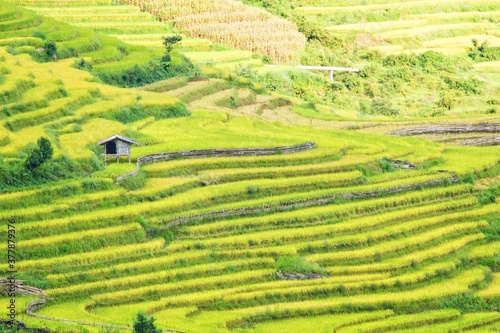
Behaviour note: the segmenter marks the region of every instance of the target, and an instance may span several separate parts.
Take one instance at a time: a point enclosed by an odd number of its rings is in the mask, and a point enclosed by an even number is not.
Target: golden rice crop
[[[274,269],[263,269],[259,270],[256,270],[241,272],[234,274],[230,274],[211,277],[206,277],[184,281],[161,284],[156,284],[144,287],[124,290],[115,292],[95,295],[92,296],[92,300],[98,304],[119,303],[132,299],[145,296],[146,295],[160,295],[175,291],[181,291],[189,289],[218,289],[229,284],[241,283],[258,280],[270,276],[274,273]]]
[[[157,283],[159,281],[164,281],[168,279],[179,275],[192,274],[205,274],[211,272],[215,272],[222,271],[228,267],[251,267],[255,265],[267,264],[272,265],[275,261],[270,258],[254,258],[252,259],[235,260],[226,262],[197,265],[182,268],[163,270],[154,272],[135,275],[131,275],[117,278],[73,285],[66,287],[48,290],[48,292],[51,296],[60,295],[67,295],[77,293],[91,293],[100,292],[104,290],[116,289],[120,290],[133,288],[138,285],[144,285]],[[61,278],[61,275],[53,276],[49,280],[56,281],[55,279]],[[182,279],[186,281],[189,279]]]
[[[477,267],[462,272],[455,277],[421,287],[406,291],[369,294],[363,294],[363,298],[358,295],[345,297],[331,297],[323,299],[297,302],[278,303],[274,305],[272,310],[266,305],[239,310],[249,317],[270,311],[277,314],[285,312],[289,314],[299,311],[306,311],[310,312],[315,311],[325,312],[329,309],[333,309],[338,308],[343,305],[360,306],[371,306],[383,303],[388,304],[396,304],[407,303],[413,301],[420,301],[436,299],[446,296],[458,294],[469,291],[470,286],[481,281],[485,278],[486,272],[484,268]]]
[[[432,259],[441,257],[457,251],[469,244],[484,238],[483,233],[476,233],[478,234],[469,235],[447,241],[435,246],[419,251],[414,251],[405,255],[377,263],[354,265],[346,265],[344,266],[336,265],[325,268],[329,274],[341,275],[342,274],[355,274],[369,272],[379,272],[394,271],[406,267],[408,267],[415,263],[420,263]]]
[[[75,266],[99,262],[109,260],[116,258],[130,256],[143,253],[153,253],[160,250],[164,244],[164,240],[160,239],[157,239],[144,243],[117,246],[105,248],[96,251],[85,253],[81,253],[63,256],[36,260],[30,260],[18,262],[17,265],[18,269],[32,269],[43,270],[50,269],[56,266],[64,266],[71,265]]]
[[[47,236],[39,238],[34,238],[27,240],[18,241],[17,245],[25,249],[29,249],[29,248],[46,246],[88,238],[106,237],[115,234],[130,233],[141,230],[143,229],[139,223],[129,223],[129,224],[112,227],[89,230],[81,231],[53,236]]]

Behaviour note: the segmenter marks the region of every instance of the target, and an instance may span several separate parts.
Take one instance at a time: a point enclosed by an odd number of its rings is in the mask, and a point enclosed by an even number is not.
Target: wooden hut
[[[105,164],[108,156],[114,157],[116,156],[118,164],[119,160],[119,156],[128,156],[129,164],[131,155],[130,150],[130,145],[138,143],[129,138],[117,134],[102,140],[97,143],[104,146],[104,160]]]

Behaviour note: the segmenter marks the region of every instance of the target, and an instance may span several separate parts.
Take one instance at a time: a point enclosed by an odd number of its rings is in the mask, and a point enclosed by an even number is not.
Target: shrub
[[[153,316],[149,317],[144,313],[143,312],[139,312],[134,322],[133,329],[134,329],[134,333],[161,333],[161,330],[157,329],[154,323],[155,319]]]
[[[382,172],[389,172],[394,170],[394,167],[392,163],[388,158],[384,157],[378,161],[378,163]]]
[[[388,100],[384,98],[378,97],[372,98],[371,105],[369,110],[369,114],[376,115],[395,116],[399,115],[399,111],[395,108],[393,107],[391,102]]]
[[[153,116],[157,119],[155,120],[188,116],[189,112],[183,103],[180,102],[169,106],[146,106],[138,104],[120,108],[114,111],[103,113],[101,117],[112,120],[116,120],[125,124],[133,122]]]
[[[449,76],[445,76],[447,77],[443,77],[444,82],[447,84],[450,89],[452,89],[464,92],[465,94],[474,95],[481,94],[484,83],[475,78],[465,78]]]
[[[136,87],[178,76],[193,76],[197,69],[188,58],[181,54],[176,53],[174,51],[170,53],[171,59],[171,64],[166,69],[162,64],[162,59],[154,59],[142,64],[137,64],[131,67],[128,67],[111,71],[102,70],[93,74],[104,83],[121,87]]]
[[[79,59],[76,59],[73,66],[75,68],[87,71],[92,71],[92,66],[91,62],[88,62],[83,58]]]
[[[307,274],[316,273],[325,275],[326,273],[325,269],[321,267],[315,263],[311,263],[307,261],[299,255],[292,256],[283,256],[278,258],[276,262],[276,269],[283,272],[288,273],[296,273]]]
[[[146,175],[144,172],[140,171],[136,176],[129,177],[120,182],[120,185],[128,190],[136,190],[141,188],[145,186],[147,179]]]
[[[493,61],[500,60],[500,47],[490,47],[489,43],[486,39],[481,45],[476,39],[472,39],[473,47],[469,51],[468,56],[474,61],[480,62],[489,61]]]
[[[25,165],[26,169],[33,172],[35,170],[43,163],[51,158],[53,154],[53,149],[51,143],[48,139],[44,137],[40,137],[37,142],[38,146],[33,148],[29,151],[28,156],[25,161]]]
[[[462,178],[462,182],[467,183],[473,184],[475,183],[475,179],[473,174],[469,173],[467,174]]]
[[[456,101],[456,97],[457,97],[455,93],[446,91],[448,92],[442,92],[438,101],[437,104],[438,107],[448,109],[446,110],[451,110],[455,105]]]
[[[43,40],[47,39],[46,38],[46,35],[44,34],[45,33],[39,30],[35,30],[32,35],[32,37],[39,38]]]
[[[496,186],[498,187],[493,187],[485,189],[480,192],[478,196],[478,200],[481,205],[485,205],[490,203],[494,203],[496,201],[496,197],[500,194],[500,186]]]
[[[47,57],[55,60],[54,58],[56,54],[57,50],[57,47],[54,41],[46,41],[44,45],[44,52],[47,56]]]
[[[251,195],[259,192],[260,190],[260,188],[258,186],[250,185],[247,188],[247,194]]]

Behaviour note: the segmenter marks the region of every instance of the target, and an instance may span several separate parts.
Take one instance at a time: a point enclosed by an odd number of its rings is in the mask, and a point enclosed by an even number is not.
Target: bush
[[[473,184],[475,183],[475,179],[473,174],[469,173],[467,174],[461,179],[463,183],[468,183]]]
[[[24,162],[20,161],[6,163],[0,159],[0,190],[12,188],[17,188],[42,184],[53,181],[72,178],[87,177],[93,172],[103,168],[103,162],[95,156],[88,160],[82,160],[77,163],[66,156],[56,158],[47,160],[37,168],[30,172],[26,167]],[[104,184],[100,187],[108,185]]]
[[[384,157],[378,161],[378,164],[382,172],[389,172],[394,170],[394,167],[392,163],[388,158]]]
[[[462,313],[464,313],[490,311],[490,308],[484,299],[478,296],[469,293],[454,295],[441,300],[440,307],[443,308],[458,309]]]
[[[488,42],[486,39],[481,45],[476,39],[472,39],[473,47],[469,51],[468,56],[474,61],[480,62],[489,61],[493,61],[500,60],[500,47],[490,47]]]
[[[326,275],[326,270],[315,263],[314,264],[307,261],[299,255],[295,255],[293,256],[283,256],[278,258],[276,262],[276,270],[286,273],[297,273],[306,274],[316,273]]]
[[[32,37],[39,38],[43,40],[47,39],[46,38],[46,35],[44,34],[45,33],[39,30],[35,30],[32,35]]]
[[[147,181],[147,177],[145,173],[141,171],[135,176],[129,177],[120,182],[120,185],[128,190],[132,190],[131,191],[139,189],[145,186],[145,185]]]
[[[51,143],[48,139],[44,137],[40,137],[37,142],[38,146],[33,148],[29,151],[28,156],[25,161],[25,165],[26,169],[32,172],[37,169],[40,165],[51,158],[53,154],[53,149]]]
[[[478,200],[481,205],[485,205],[490,203],[494,203],[496,201],[496,197],[500,195],[500,186],[495,186],[497,187],[493,187],[485,189],[481,191],[480,192],[478,196]]]
[[[91,62],[87,62],[84,58],[79,59],[75,60],[73,67],[90,72],[92,71],[92,66]]]
[[[133,329],[134,329],[134,333],[161,333],[161,330],[157,329],[154,323],[155,319],[153,316],[149,317],[144,313],[143,312],[139,312],[134,322]]]
[[[393,107],[391,102],[388,100],[384,98],[378,97],[376,97],[372,99],[370,109],[368,110],[365,109],[365,112],[368,112],[369,114],[376,115],[395,116],[399,115],[399,111],[395,108]]]
[[[464,78],[451,76],[442,77],[444,81],[448,86],[449,88],[454,90],[461,91],[469,95],[476,95],[481,94],[484,86],[484,83],[475,78]]]
[[[187,116],[190,114],[182,101],[173,105],[167,106],[146,106],[138,104],[120,108],[117,110],[105,113],[100,116],[103,118],[112,120],[116,120],[125,124],[133,122],[153,116],[154,116],[156,120]]]
[[[44,45],[44,53],[46,54],[48,58],[56,60],[53,58],[56,56],[57,48],[57,47],[54,41],[46,41]]]
[[[197,69],[195,67],[188,58],[181,54],[176,54],[174,51],[170,54],[171,60],[170,64],[166,69],[163,65],[163,61],[160,59],[154,59],[142,64],[137,64],[131,67],[110,71],[104,71],[94,72],[94,75],[104,83],[121,87],[136,87],[178,76],[192,76]]]
[[[437,104],[438,107],[448,109],[446,110],[450,110],[455,106],[456,100],[456,94],[452,92],[442,92],[438,101]]]

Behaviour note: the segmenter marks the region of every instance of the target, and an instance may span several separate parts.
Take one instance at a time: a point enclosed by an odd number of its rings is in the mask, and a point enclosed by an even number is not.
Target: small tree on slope
[[[134,333],[161,333],[161,330],[156,328],[155,324],[154,323],[155,319],[153,316],[149,317],[144,313],[143,312],[139,312],[133,326],[134,330]]]

